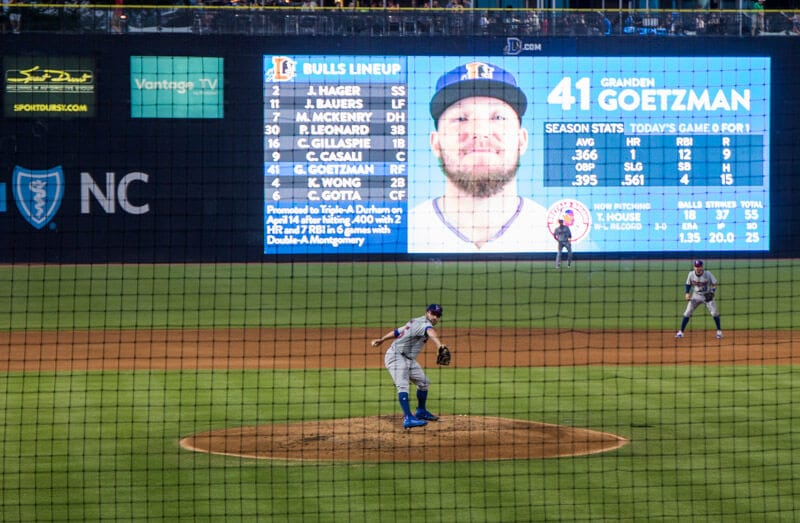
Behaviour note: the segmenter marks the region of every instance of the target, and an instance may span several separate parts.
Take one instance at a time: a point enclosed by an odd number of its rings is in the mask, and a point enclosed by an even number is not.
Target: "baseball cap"
[[[513,108],[521,119],[527,109],[527,98],[523,91],[519,88],[513,75],[498,66],[489,63],[476,61],[462,65],[442,75],[436,83],[436,92],[430,103],[430,113],[436,123],[444,111],[453,104],[463,99],[478,96],[486,96],[503,100]]]
[[[439,317],[443,316],[442,315],[443,310],[440,304],[430,304],[427,308],[426,310]]]
[[[703,267],[704,264],[702,260],[698,259],[694,261],[694,266],[697,267]]]

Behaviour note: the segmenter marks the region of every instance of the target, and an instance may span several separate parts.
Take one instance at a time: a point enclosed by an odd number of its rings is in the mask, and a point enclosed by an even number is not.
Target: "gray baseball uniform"
[[[385,365],[390,374],[399,393],[409,391],[409,384],[413,381],[419,390],[426,391],[430,383],[421,366],[417,363],[416,358],[423,348],[428,338],[427,330],[434,327],[424,314],[423,316],[409,320],[404,326],[395,330],[395,339],[385,354]]]
[[[711,271],[705,270],[702,275],[697,275],[694,270],[689,272],[686,281],[686,285],[692,288],[692,294],[683,316],[687,318],[691,317],[696,308],[704,303],[712,317],[717,317],[719,314],[715,300],[707,302],[703,294],[716,288],[717,284],[717,280]]]
[[[556,267],[560,268],[563,250],[566,249],[568,256],[567,260],[568,262],[568,266],[571,265],[572,259],[572,253],[571,240],[572,236],[571,229],[560,221],[560,225],[553,231],[553,237],[558,241],[558,248],[555,263]]]

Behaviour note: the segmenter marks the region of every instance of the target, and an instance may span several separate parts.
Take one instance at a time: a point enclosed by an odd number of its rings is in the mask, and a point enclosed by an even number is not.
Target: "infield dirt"
[[[83,371],[233,369],[383,368],[383,349],[370,348],[368,341],[384,333],[380,328],[305,328],[297,329],[235,329],[0,332],[0,371]],[[441,420],[410,431],[402,430],[399,415],[394,415],[229,428],[182,437],[181,446],[191,450],[248,457],[277,459],[379,461],[449,461],[541,458],[594,453],[616,449],[628,442],[623,436],[583,429],[520,420],[443,414]],[[452,368],[605,365],[783,365],[800,363],[800,333],[793,331],[728,331],[722,341],[715,338],[714,331],[689,330],[684,339],[675,339],[672,331],[592,331],[462,328],[449,337],[446,328],[437,330],[453,351]],[[425,351],[419,360],[424,369],[435,366],[435,351]]]

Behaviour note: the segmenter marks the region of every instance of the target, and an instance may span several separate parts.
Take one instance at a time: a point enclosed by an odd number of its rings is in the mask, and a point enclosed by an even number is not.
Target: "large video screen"
[[[769,126],[770,60],[766,57],[371,56],[269,55],[263,59],[264,109],[264,253],[271,254],[392,253],[531,253],[555,251],[557,243],[552,234],[561,222],[570,227],[575,250],[589,252],[769,251]]]

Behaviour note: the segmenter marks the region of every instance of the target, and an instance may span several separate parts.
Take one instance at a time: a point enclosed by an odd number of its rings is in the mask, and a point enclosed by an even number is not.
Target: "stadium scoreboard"
[[[269,254],[408,253],[408,211],[418,204],[441,195],[445,178],[430,148],[430,134],[434,127],[428,108],[439,75],[471,60],[497,64],[514,75],[530,104],[521,122],[532,138],[517,175],[519,194],[538,201],[548,209],[546,227],[552,231],[562,218],[572,227],[576,249],[595,252],[672,252],[686,250],[768,251],[769,187],[769,59],[764,57],[486,57],[266,55],[263,60],[264,126],[264,252]]]

